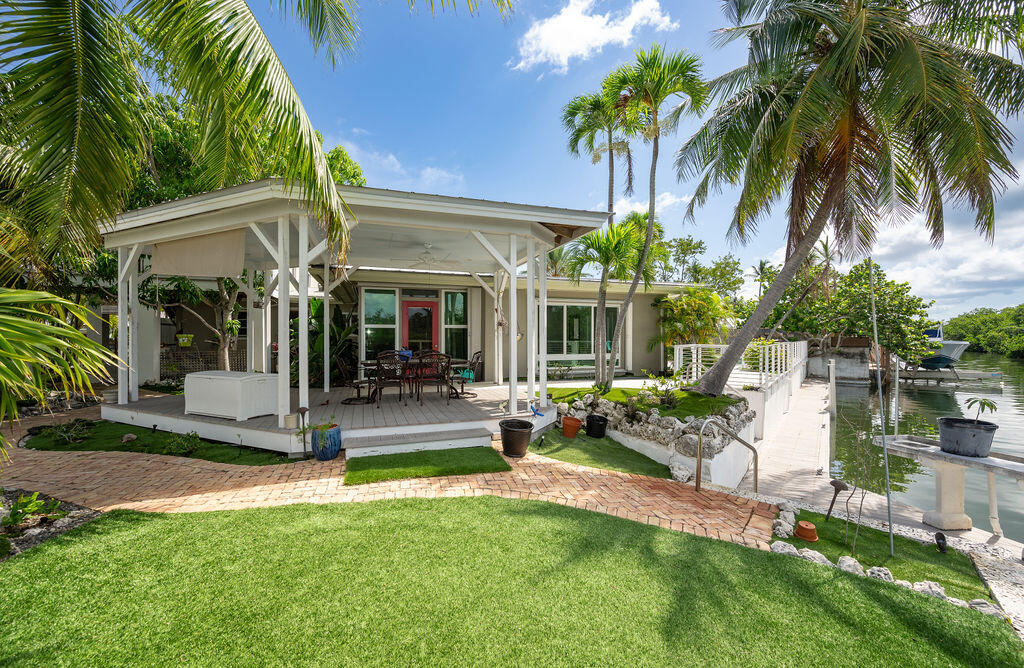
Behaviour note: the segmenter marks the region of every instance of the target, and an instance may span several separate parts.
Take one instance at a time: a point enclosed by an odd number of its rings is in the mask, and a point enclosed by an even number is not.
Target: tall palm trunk
[[[654,109],[651,118],[653,131],[652,146],[652,158],[649,182],[649,196],[648,217],[644,245],[641,251],[631,284],[618,309],[611,345],[611,351],[609,358],[606,385],[610,390],[614,381],[615,354],[618,349],[624,321],[636,290],[643,275],[653,240],[654,233],[655,213],[656,170],[659,151],[659,137],[660,133],[657,109]]]
[[[717,395],[722,393],[734,368],[766,319],[771,314],[787,288],[809,255],[826,226],[831,211],[828,202],[830,198],[826,196],[792,255],[787,260],[776,278],[765,292],[754,312],[737,332],[732,341],[715,364],[700,378],[696,390],[706,394]]]
[[[602,385],[607,382],[606,365],[607,333],[605,323],[606,318],[607,284],[608,269],[603,267],[593,328],[595,347],[595,384]],[[612,129],[608,128],[608,210],[612,213],[614,205],[614,152],[612,147],[613,137]],[[609,214],[608,222],[612,225],[614,216]]]

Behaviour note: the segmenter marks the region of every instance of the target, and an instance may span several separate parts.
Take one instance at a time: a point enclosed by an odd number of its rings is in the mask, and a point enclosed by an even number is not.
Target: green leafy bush
[[[157,454],[161,454],[173,456],[187,457],[192,455],[202,446],[203,442],[196,431],[191,431],[186,434],[175,434],[164,444],[153,449]]]
[[[59,443],[68,444],[78,443],[84,440],[95,425],[95,421],[76,419],[65,423],[56,424],[48,428],[55,442]]]
[[[32,515],[45,513],[46,502],[43,500],[38,499],[38,492],[34,492],[31,496],[20,495],[17,500],[13,503],[9,515],[3,519],[2,524],[5,527],[15,527],[19,525]]]
[[[7,537],[0,535],[0,558],[6,557],[11,551],[11,545],[10,541]]]

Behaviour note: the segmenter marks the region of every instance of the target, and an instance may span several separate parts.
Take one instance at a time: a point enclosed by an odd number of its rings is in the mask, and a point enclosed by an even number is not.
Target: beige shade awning
[[[246,247],[246,229],[235,229],[227,231],[154,244],[152,258],[152,272],[159,275],[177,275],[195,277],[236,277],[242,273]]]

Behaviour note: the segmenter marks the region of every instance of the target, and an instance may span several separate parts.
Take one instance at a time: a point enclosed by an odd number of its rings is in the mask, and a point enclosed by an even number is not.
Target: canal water
[[[957,387],[902,383],[900,390],[899,433],[937,437],[936,418],[946,416],[973,417],[975,413],[966,408],[967,399],[977,396],[989,398],[997,404],[998,411],[982,418],[999,424],[992,450],[1024,456],[1024,362],[990,354],[966,353],[957,368],[1003,372],[1002,381],[967,382]],[[839,386],[837,390],[837,417],[833,426],[832,475],[863,485],[875,492],[884,493],[884,468],[881,448],[873,445],[872,438],[880,435],[879,398],[865,387]],[[890,478],[894,499],[925,509],[933,508],[935,503],[934,477],[931,470],[905,458],[890,456]],[[1012,479],[997,475],[999,517],[1004,534],[1009,538],[1024,542],[1024,492]],[[981,471],[968,469],[966,475],[966,511],[978,528],[991,530],[988,514],[987,476]],[[894,398],[891,390],[886,396],[888,433],[894,433]]]

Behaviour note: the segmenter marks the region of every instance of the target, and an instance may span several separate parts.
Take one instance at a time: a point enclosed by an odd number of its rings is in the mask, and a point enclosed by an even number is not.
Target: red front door
[[[402,347],[415,351],[439,349],[439,317],[440,303],[433,301],[402,301]]]

